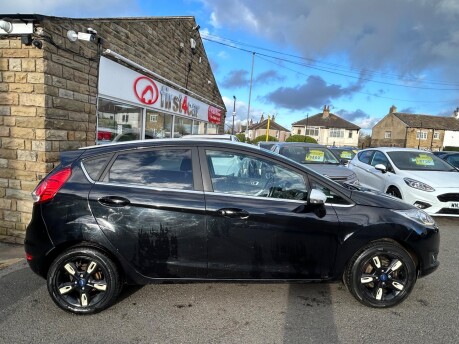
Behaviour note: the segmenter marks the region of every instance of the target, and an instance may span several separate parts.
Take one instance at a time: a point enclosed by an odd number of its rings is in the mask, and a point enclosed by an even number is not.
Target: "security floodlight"
[[[77,41],[78,37],[77,33],[75,31],[71,30],[70,30],[68,31],[67,32],[67,37],[69,40],[69,41],[73,42]]]

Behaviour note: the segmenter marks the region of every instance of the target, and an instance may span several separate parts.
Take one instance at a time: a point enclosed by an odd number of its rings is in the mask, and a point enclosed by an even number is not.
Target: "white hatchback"
[[[429,152],[406,148],[385,148],[381,147],[362,150],[351,160],[348,167],[356,173],[361,186],[389,194],[402,199],[406,202],[424,210],[431,215],[444,216],[459,216],[459,171],[451,165]]]

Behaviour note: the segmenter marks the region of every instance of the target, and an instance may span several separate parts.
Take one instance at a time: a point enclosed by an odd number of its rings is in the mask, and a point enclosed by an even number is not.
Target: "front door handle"
[[[235,208],[225,208],[217,210],[217,213],[221,216],[228,218],[235,218],[242,219],[246,219],[249,217],[249,213],[246,211],[241,209]]]
[[[130,201],[127,199],[122,197],[114,196],[106,196],[98,199],[99,203],[103,205],[114,207],[122,207],[126,206],[130,204]]]

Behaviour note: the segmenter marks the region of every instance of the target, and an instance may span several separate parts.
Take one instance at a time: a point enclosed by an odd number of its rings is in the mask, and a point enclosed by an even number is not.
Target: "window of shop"
[[[97,144],[101,144],[111,142],[127,141],[140,139],[142,135],[142,108],[126,104],[105,99],[99,99],[98,108]]]
[[[166,138],[170,138],[172,129],[172,115],[165,114],[156,112],[156,111],[147,110],[147,113],[145,125],[145,139]]]
[[[218,126],[215,124],[211,123],[207,123],[206,122],[207,126],[205,134],[218,134]]]
[[[180,137],[184,135],[188,135],[192,134],[192,132],[193,120],[188,118],[184,118],[176,116],[175,118],[174,127],[174,137]]]

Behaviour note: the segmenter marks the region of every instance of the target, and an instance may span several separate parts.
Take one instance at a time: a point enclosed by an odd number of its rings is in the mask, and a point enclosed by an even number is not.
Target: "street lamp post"
[[[232,117],[233,115],[232,124],[232,128],[231,133],[233,136],[234,132],[234,122],[236,113],[235,110],[236,96],[233,95],[233,101],[234,99],[233,108],[233,112]]]

